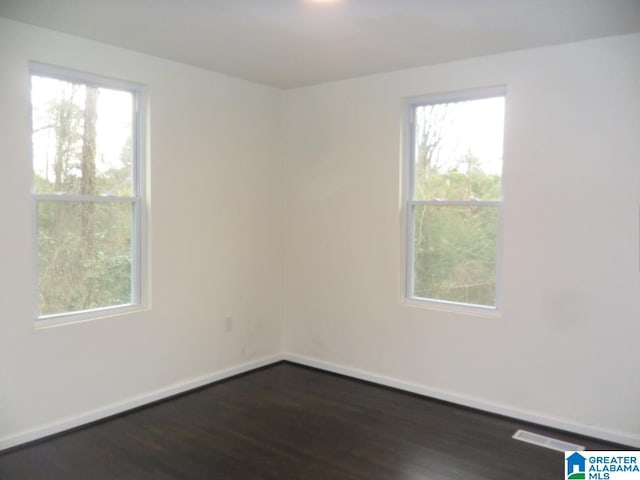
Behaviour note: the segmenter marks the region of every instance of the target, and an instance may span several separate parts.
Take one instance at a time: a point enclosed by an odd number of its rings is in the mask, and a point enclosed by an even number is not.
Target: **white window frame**
[[[415,135],[415,116],[416,108],[427,105],[478,100],[487,98],[504,97],[506,103],[507,93],[506,85],[485,88],[407,98],[403,105],[403,150],[402,189],[403,193],[401,206],[403,247],[402,262],[402,292],[401,303],[409,305],[438,310],[450,311],[478,316],[499,317],[502,304],[502,268],[503,234],[504,178],[504,152],[503,159],[501,181],[501,200],[414,200],[416,140]],[[420,205],[457,206],[495,206],[498,211],[498,223],[496,235],[496,270],[495,305],[488,306],[437,299],[417,297],[413,294],[415,285],[414,272],[414,222],[413,211]],[[503,153],[507,127],[505,120],[503,143]]]
[[[34,241],[35,317],[36,327],[45,327],[94,319],[142,310],[147,307],[147,253],[145,248],[147,235],[147,212],[145,188],[146,182],[145,168],[146,148],[146,117],[145,113],[146,99],[146,90],[143,85],[136,83],[36,62],[29,62],[29,82],[33,76],[47,77],[94,87],[118,90],[130,93],[133,99],[132,142],[133,196],[83,195],[62,193],[48,194],[40,194],[35,192],[33,165],[31,169],[32,219]],[[37,206],[39,201],[62,202],[130,203],[133,210],[132,233],[131,247],[132,251],[132,300],[129,304],[101,307],[93,309],[44,315],[40,315],[38,285],[39,275],[37,268],[38,247],[37,242],[38,227]],[[33,162],[33,151],[30,160]]]

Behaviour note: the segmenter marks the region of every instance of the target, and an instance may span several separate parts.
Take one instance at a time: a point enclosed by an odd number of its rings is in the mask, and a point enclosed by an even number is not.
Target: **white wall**
[[[285,348],[290,358],[466,403],[640,446],[640,301],[639,242],[640,168],[640,35],[633,35],[499,55],[287,91],[285,99]],[[399,301],[401,266],[400,190],[401,98],[503,84],[508,87],[505,180],[503,307],[499,319],[401,305]]]
[[[281,351],[282,252],[281,233],[281,165],[278,152],[280,91],[132,52],[0,19],[0,250],[0,448],[139,403],[214,377],[220,372],[259,364]],[[143,312],[47,329],[34,329],[34,222],[30,192],[30,120],[28,59],[146,84],[150,99],[150,255],[152,294],[150,309]],[[234,315],[234,331],[224,334],[223,316]]]

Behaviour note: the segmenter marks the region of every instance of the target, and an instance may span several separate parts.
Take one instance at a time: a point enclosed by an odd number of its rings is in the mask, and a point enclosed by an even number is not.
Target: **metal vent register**
[[[586,448],[583,446],[563,441],[542,435],[522,430],[517,430],[512,438],[525,442],[537,445],[543,447],[559,451],[581,451]]]

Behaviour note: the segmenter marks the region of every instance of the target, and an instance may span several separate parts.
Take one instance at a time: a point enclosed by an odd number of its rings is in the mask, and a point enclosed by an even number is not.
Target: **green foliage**
[[[85,202],[58,202],[38,201],[38,254],[39,300],[40,314],[45,315],[127,304],[131,302],[132,261],[131,242],[131,205],[127,203],[93,203],[93,237],[90,243],[93,247],[88,249],[88,242],[82,231],[82,209]]]
[[[447,171],[441,172],[439,168],[431,166],[420,165],[416,166],[416,188],[415,199],[420,200],[499,200],[501,196],[501,175],[486,173],[479,162],[471,153],[467,153],[454,167]]]
[[[420,206],[415,207],[414,218],[415,229],[414,244],[414,295],[419,297],[490,306],[495,304],[496,236],[498,221],[498,206]]]

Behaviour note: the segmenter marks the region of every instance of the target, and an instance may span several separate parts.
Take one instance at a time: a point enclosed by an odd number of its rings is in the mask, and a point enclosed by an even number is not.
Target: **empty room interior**
[[[271,479],[453,479],[562,478],[565,450],[640,450],[640,2],[636,0],[109,0],[0,0],[0,247],[0,478]],[[525,442],[511,437],[522,429]]]

